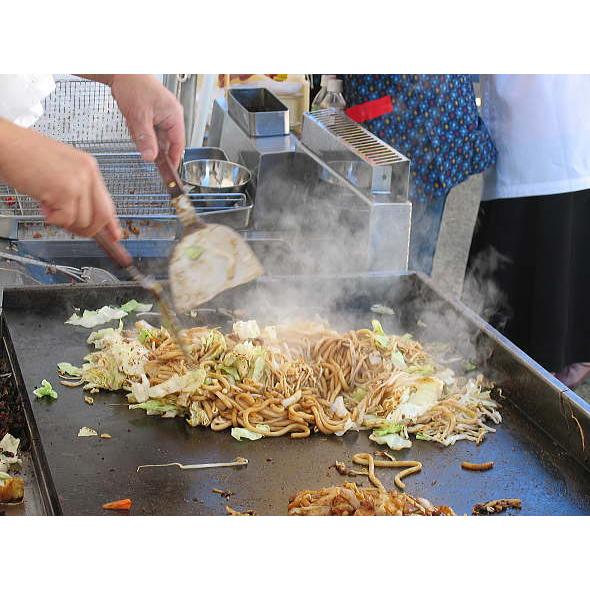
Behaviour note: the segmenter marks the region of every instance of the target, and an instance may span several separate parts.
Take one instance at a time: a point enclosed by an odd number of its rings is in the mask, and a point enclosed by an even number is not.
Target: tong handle
[[[171,161],[164,143],[160,139],[159,146],[159,151],[155,162],[161,176],[166,186],[167,191],[171,198],[173,205],[182,224],[186,228],[202,229],[206,227],[206,224],[198,215],[185,192],[183,183],[177,171]]]
[[[167,152],[161,145],[155,163],[166,186],[167,191],[172,198],[179,197],[185,193],[183,184],[177,171],[172,164],[172,163]]]
[[[94,237],[95,241],[100,245],[113,261],[117,263],[120,267],[125,269],[130,267],[133,263],[131,255],[119,241],[113,241],[109,234],[104,231],[106,230],[100,230]]]

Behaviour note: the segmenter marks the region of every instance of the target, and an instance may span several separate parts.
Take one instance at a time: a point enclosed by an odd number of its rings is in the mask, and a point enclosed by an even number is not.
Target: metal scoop
[[[174,248],[170,260],[169,277],[174,305],[179,312],[187,312],[210,300],[222,291],[251,281],[263,274],[263,268],[246,242],[236,231],[226,226],[214,224],[206,224],[197,214],[184,190],[183,184],[165,149],[160,149],[156,163],[175,209],[184,229],[183,235]]]

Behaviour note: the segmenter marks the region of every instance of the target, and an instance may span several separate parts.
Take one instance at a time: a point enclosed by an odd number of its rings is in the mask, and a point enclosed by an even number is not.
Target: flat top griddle
[[[119,304],[132,298],[147,301],[145,294],[130,286],[82,287],[17,289],[4,291],[4,312],[8,332],[7,341],[20,384],[50,504],[55,514],[78,515],[107,514],[100,508],[104,502],[128,497],[135,501],[131,515],[225,515],[225,503],[237,509],[254,509],[260,515],[286,515],[289,497],[300,490],[340,484],[347,480],[370,485],[365,477],[345,478],[329,467],[337,460],[349,463],[354,453],[376,451],[379,447],[368,440],[368,432],[348,433],[342,437],[315,435],[302,441],[285,438],[238,442],[226,431],[219,433],[199,428],[193,429],[180,419],[163,419],[128,410],[122,393],[96,393],[93,407],[84,403],[82,391],[61,386],[55,371],[57,362],[66,361],[79,365],[89,349],[85,341],[91,330],[64,325],[74,307],[92,309],[108,304]],[[508,387],[502,413],[505,422],[478,447],[462,440],[450,448],[415,440],[412,449],[396,452],[396,458],[413,458],[423,462],[423,471],[406,479],[408,492],[454,508],[458,514],[470,514],[473,504],[499,498],[522,498],[522,515],[590,515],[590,474],[580,463],[579,450],[558,445],[536,425],[542,417],[530,419],[510,403],[511,387],[519,383],[550,405],[559,394],[526,360],[511,352],[495,350],[487,361],[489,370],[504,376]],[[260,282],[258,287],[239,288],[218,298],[209,308],[246,308],[263,323],[285,305],[286,293],[296,284],[299,296],[291,298],[308,317],[322,311],[332,316],[337,327],[353,328],[370,325],[370,303],[388,303],[399,313],[393,318],[381,318],[387,331],[416,328],[416,312],[438,298],[416,275],[308,282],[299,281]],[[172,468],[135,471],[139,464],[176,462],[191,463],[231,461],[238,455],[250,460],[248,467],[215,470],[183,471]],[[31,391],[45,378],[50,380],[59,393],[59,400],[36,399]],[[231,324],[224,312],[203,312],[192,323],[224,326]],[[484,473],[463,472],[459,464],[463,461],[495,461],[494,469]],[[112,435],[112,439],[80,438],[76,435],[83,425]],[[393,478],[396,470],[377,470],[386,487],[394,489]],[[489,344],[494,339],[479,326],[470,327]],[[228,501],[212,492],[215,487],[235,493]],[[582,405],[581,424],[585,428],[587,407]],[[125,322],[129,326],[135,318],[132,314]],[[446,332],[449,341],[458,335]],[[445,302],[445,315],[452,312]]]

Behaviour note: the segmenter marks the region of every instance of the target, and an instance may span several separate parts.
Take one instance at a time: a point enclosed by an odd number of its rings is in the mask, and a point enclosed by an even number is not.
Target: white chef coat
[[[493,199],[566,193],[590,188],[590,76],[586,75],[481,75],[482,116],[498,151],[497,163],[484,174],[483,200]]]
[[[53,75],[25,74],[2,74],[0,78],[0,116],[22,127],[31,127],[43,113],[42,100],[55,89]]]

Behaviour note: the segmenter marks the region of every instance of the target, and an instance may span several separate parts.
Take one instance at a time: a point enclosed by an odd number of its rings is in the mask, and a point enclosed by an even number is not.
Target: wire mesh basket
[[[143,161],[131,139],[128,128],[108,86],[96,82],[70,77],[57,77],[56,90],[44,101],[44,114],[34,126],[36,130],[52,138],[93,154],[96,159],[107,188],[113,198],[119,218],[124,221],[125,238],[173,238],[177,228],[176,216],[165,188],[154,164]],[[44,224],[39,205],[31,196],[20,193],[6,184],[0,184],[0,238],[17,239],[50,239],[75,238],[72,234]],[[241,192],[211,195],[191,195],[191,200],[198,213],[209,217],[210,221],[228,224],[237,229],[243,229],[248,225],[253,206],[249,196]],[[141,221],[141,229],[135,221]]]
[[[122,114],[115,101],[108,86],[97,82],[69,77],[57,77],[55,81],[55,91],[44,100],[44,115],[35,123],[34,128],[45,135],[91,153],[136,151]]]

